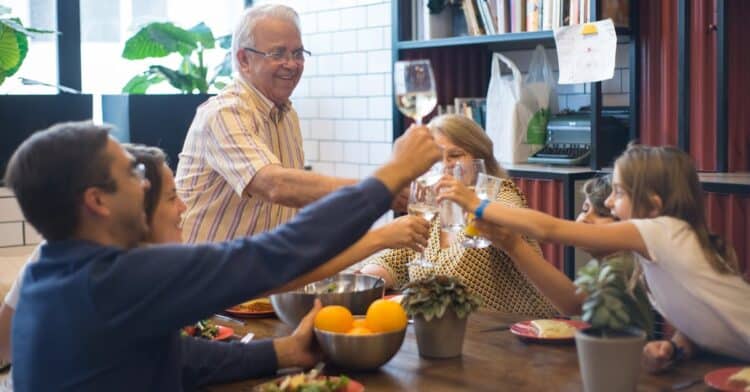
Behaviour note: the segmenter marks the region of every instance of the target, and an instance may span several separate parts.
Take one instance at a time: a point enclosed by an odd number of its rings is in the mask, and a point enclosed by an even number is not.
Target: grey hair
[[[232,41],[232,64],[234,72],[239,72],[239,63],[237,59],[237,54],[240,49],[244,47],[255,47],[255,42],[253,32],[255,26],[262,18],[271,17],[285,20],[294,24],[299,32],[301,32],[299,16],[295,10],[287,6],[278,4],[266,4],[249,7],[245,10],[233,32]]]

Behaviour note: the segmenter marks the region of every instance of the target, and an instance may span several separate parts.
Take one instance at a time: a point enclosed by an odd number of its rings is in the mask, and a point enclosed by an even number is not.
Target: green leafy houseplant
[[[16,17],[6,17],[12,10],[8,7],[0,5],[0,84],[2,84],[6,78],[16,73],[23,63],[28,51],[28,37],[32,36],[36,33],[56,33],[55,31],[45,30],[28,27],[23,26],[20,19]]]
[[[608,258],[606,262],[591,261],[579,271],[575,283],[578,287],[578,292],[585,293],[587,297],[582,306],[583,312],[582,319],[591,325],[594,330],[600,331],[603,337],[612,332],[624,331],[630,327],[636,327],[641,329],[648,335],[653,334],[654,318],[645,289],[639,282],[640,275],[635,267],[635,262],[625,254],[619,254]]]
[[[438,14],[442,12],[446,5],[446,0],[429,0],[427,6],[431,14]]]
[[[421,315],[427,321],[436,318],[442,318],[448,309],[453,309],[459,318],[463,318],[480,307],[482,301],[478,296],[471,294],[467,288],[455,277],[439,276],[434,276],[429,278],[410,282],[405,287],[402,303],[410,317]]]
[[[222,49],[229,49],[231,45],[231,36],[226,36],[215,38],[210,28],[201,23],[187,30],[168,22],[154,22],[144,26],[132,37],[127,40],[122,54],[123,58],[133,60],[149,58],[160,58],[176,53],[182,56],[182,60],[178,68],[174,69],[159,65],[152,65],[145,71],[133,77],[123,88],[123,93],[138,94],[144,94],[150,86],[167,81],[175,88],[185,94],[197,93],[206,93],[212,84],[220,90],[226,84],[218,79],[231,76],[231,53],[226,54],[223,62],[214,69],[214,75],[208,80],[208,68],[204,61],[204,51],[215,48],[217,42]]]

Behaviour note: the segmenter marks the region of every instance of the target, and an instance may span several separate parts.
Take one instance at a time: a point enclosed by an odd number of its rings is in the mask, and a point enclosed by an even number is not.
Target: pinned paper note
[[[610,79],[614,76],[615,58],[617,42],[617,37],[614,25],[611,19],[579,25],[566,26],[553,30],[556,44],[559,67],[559,84],[570,84],[600,81]]]

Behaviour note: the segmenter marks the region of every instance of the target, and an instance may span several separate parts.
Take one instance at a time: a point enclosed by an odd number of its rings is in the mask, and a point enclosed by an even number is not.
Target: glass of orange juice
[[[503,179],[489,175],[479,172],[474,190],[480,200],[495,200],[499,192]],[[466,224],[463,231],[465,238],[461,243],[465,248],[484,248],[490,246],[491,242],[487,239],[479,235],[474,223],[476,218],[473,213],[467,213],[466,220]]]

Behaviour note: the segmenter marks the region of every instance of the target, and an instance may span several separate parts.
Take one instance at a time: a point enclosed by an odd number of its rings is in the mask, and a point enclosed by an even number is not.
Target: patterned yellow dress
[[[474,292],[483,299],[485,307],[504,312],[524,314],[539,317],[546,317],[556,315],[556,310],[546,299],[516,268],[513,262],[505,253],[494,247],[479,249],[464,248],[460,243],[464,238],[463,233],[458,234],[458,240],[451,243],[447,248],[440,249],[440,218],[435,216],[431,225],[429,242],[425,252],[425,257],[435,264],[434,271],[417,266],[407,266],[417,255],[412,249],[391,249],[377,256],[366,263],[378,265],[386,269],[394,279],[397,288],[412,280],[417,280],[434,274],[441,275],[456,276]],[[511,180],[505,179],[495,200],[513,207],[526,208],[527,204],[524,196]],[[528,242],[541,254],[540,248],[534,240]]]

